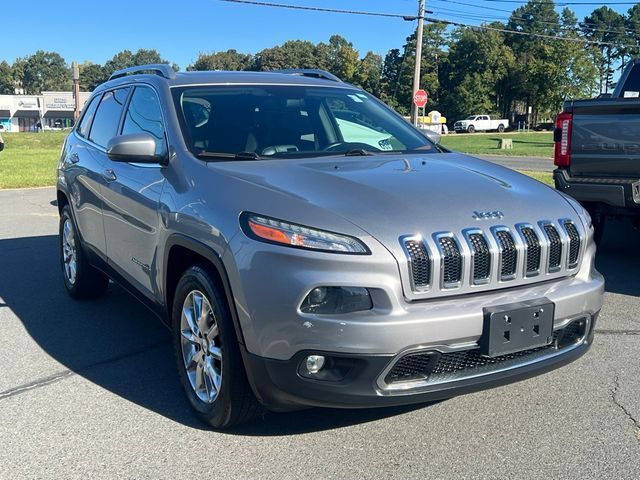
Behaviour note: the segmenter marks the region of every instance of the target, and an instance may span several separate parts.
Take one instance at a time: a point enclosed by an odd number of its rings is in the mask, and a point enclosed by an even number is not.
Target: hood
[[[223,169],[226,174],[282,194],[341,216],[386,244],[397,244],[399,236],[413,234],[429,236],[436,232],[446,231],[457,232],[473,227],[485,230],[494,225],[512,226],[519,223],[536,223],[541,220],[556,220],[560,218],[577,218],[576,212],[562,196],[549,187],[515,171],[476,158],[454,153],[399,156],[340,157],[300,160],[278,160],[243,162],[228,162],[212,164],[212,168]],[[320,228],[332,229],[326,225],[317,225],[310,219],[284,218]],[[484,218],[475,213],[501,212],[502,218]],[[269,207],[261,208],[255,207],[254,211],[269,215]]]

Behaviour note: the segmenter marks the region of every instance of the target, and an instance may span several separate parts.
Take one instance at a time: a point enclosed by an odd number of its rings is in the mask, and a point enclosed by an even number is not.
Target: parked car
[[[483,131],[496,131],[502,133],[509,127],[509,123],[508,119],[493,119],[488,115],[471,115],[465,119],[455,122],[454,129],[456,133],[462,133],[464,132],[471,133]]]
[[[637,139],[640,128],[640,58],[628,65],[612,95],[592,100],[567,101],[557,118],[554,136],[555,144],[555,166],[554,177],[556,188],[578,200],[590,213],[598,240],[602,238],[607,217],[629,218],[640,228],[640,144]]]
[[[104,295],[110,277],[142,300],[171,330],[178,374],[190,404],[204,421],[219,429],[250,420],[267,408],[280,411],[310,406],[367,407],[410,404],[431,401],[512,382],[556,368],[580,357],[590,346],[603,297],[604,279],[594,268],[595,247],[589,217],[576,201],[522,174],[482,160],[444,150],[371,95],[322,71],[299,71],[287,73],[225,72],[174,72],[169,65],[146,65],[117,72],[91,95],[80,120],[65,141],[58,167],[57,201],[60,214],[60,264],[65,288],[74,299]]]

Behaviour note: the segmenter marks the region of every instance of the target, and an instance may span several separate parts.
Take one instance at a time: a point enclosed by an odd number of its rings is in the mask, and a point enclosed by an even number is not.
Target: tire
[[[505,130],[505,128],[503,124],[499,124],[498,129],[497,127],[497,131],[500,133],[503,133]]]
[[[172,313],[172,332],[174,351],[179,377],[189,403],[203,421],[217,429],[229,428],[249,421],[262,413],[264,409],[255,397],[247,381],[246,374],[228,305],[221,290],[202,266],[192,266],[186,270],[179,281],[175,292]],[[199,322],[192,321],[197,317],[201,318]]]
[[[601,215],[592,216],[592,221],[594,229],[594,241],[599,247],[602,243],[605,231],[606,219],[605,215]]]
[[[76,299],[87,299],[101,297],[108,288],[109,279],[105,274],[95,268],[88,262],[78,234],[78,230],[69,206],[67,205],[61,210],[59,230],[59,252],[63,281],[66,290],[70,296]]]
[[[475,127],[472,125],[471,125],[467,128],[467,132],[470,133],[474,133],[475,131]]]

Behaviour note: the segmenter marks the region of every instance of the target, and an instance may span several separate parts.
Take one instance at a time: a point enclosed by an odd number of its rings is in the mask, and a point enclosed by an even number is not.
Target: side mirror
[[[440,134],[428,129],[425,129],[420,131],[433,143],[437,145],[439,145],[441,141],[441,134]]]
[[[141,133],[137,134],[130,134],[113,137],[107,144],[107,155],[112,161],[121,162],[159,164],[165,164],[165,157],[156,154],[157,143],[154,137],[146,133]]]

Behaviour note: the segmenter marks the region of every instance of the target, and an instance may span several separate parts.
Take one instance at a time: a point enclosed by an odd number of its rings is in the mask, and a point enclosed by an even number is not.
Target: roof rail
[[[288,74],[316,78],[328,80],[338,82],[343,82],[340,78],[324,70],[318,69],[285,69],[281,70],[275,70],[271,72],[275,73]]]
[[[145,65],[135,66],[115,71],[108,79],[111,80],[133,74],[147,72],[152,72],[167,79],[172,79],[176,77],[175,72],[171,66],[167,64],[147,64]]]

